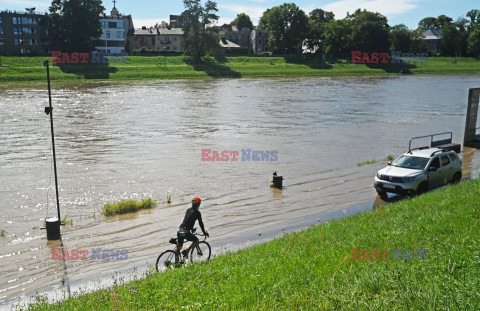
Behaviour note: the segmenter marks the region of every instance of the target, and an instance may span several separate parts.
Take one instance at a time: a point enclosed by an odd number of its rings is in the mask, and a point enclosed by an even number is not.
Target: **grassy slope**
[[[309,309],[332,310],[409,310],[428,309],[478,310],[480,306],[480,209],[478,202],[480,191],[480,180],[473,180],[347,218],[325,224],[235,253],[230,253],[219,257],[208,263],[190,266],[161,274],[154,274],[126,284],[121,284],[110,289],[79,296],[56,304],[46,304],[39,296],[37,305],[30,306],[32,310],[56,309],[71,310],[127,310],[137,308],[171,310],[176,309],[207,310],[273,310]],[[352,260],[352,248],[361,248],[366,250],[399,248],[413,250],[429,248],[428,259],[406,261],[389,259],[385,261]]]
[[[453,58],[430,58],[426,64],[388,64],[380,66],[359,64],[335,64],[324,67],[313,61],[286,62],[284,58],[276,57],[255,58],[243,57],[228,58],[224,63],[212,63],[200,66],[189,66],[183,62],[183,57],[147,57],[131,56],[127,64],[115,63],[105,67],[82,65],[70,65],[63,69],[56,67],[52,68],[51,74],[52,80],[66,81],[84,79],[108,80],[153,79],[177,79],[223,77],[282,77],[315,76],[373,75],[392,74],[399,74],[401,69],[416,74],[474,73],[480,73],[480,61],[470,58],[460,58],[456,64],[452,64]],[[49,57],[2,57],[2,63],[11,67],[0,68],[0,82],[44,81],[46,74],[42,62]]]

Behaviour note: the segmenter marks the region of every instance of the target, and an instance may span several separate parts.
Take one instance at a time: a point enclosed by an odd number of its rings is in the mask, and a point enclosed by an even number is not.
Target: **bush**
[[[140,201],[130,200],[122,201],[117,203],[109,204],[105,204],[103,208],[102,213],[107,216],[110,216],[119,214],[123,214],[136,211],[143,209],[147,209],[155,207],[158,203],[150,198],[147,199],[143,199]]]

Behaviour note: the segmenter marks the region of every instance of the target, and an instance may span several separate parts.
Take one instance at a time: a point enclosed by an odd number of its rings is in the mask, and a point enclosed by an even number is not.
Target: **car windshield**
[[[430,159],[428,158],[416,157],[412,156],[402,155],[396,160],[391,164],[394,166],[404,168],[422,170],[424,169]]]

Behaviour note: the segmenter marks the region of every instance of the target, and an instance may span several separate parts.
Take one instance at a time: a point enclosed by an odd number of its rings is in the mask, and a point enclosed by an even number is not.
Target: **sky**
[[[317,7],[334,13],[336,19],[344,18],[347,12],[353,12],[358,8],[381,13],[386,16],[391,26],[403,23],[413,30],[422,18],[431,16],[436,17],[443,14],[451,17],[455,20],[459,17],[464,17],[470,9],[480,9],[480,2],[476,0],[336,0],[322,0],[318,1],[310,0],[240,0],[217,0],[220,18],[218,24],[229,23],[235,18],[238,13],[247,13],[252,19],[253,23],[257,24],[260,17],[266,9],[288,2],[292,2],[308,13]],[[156,22],[168,21],[170,14],[180,14],[184,8],[182,0],[117,0],[116,7],[123,14],[131,14],[136,28],[143,26],[153,26]],[[28,7],[35,7],[39,11],[47,11],[52,0],[0,0],[0,11],[5,9],[16,10],[24,10]],[[108,14],[113,7],[113,0],[104,0],[103,4]]]

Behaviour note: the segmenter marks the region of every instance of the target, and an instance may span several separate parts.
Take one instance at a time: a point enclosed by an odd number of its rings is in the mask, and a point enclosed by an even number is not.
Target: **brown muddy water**
[[[169,247],[167,240],[174,235],[192,196],[200,196],[203,200],[201,210],[215,250],[258,242],[286,228],[292,230],[306,227],[310,224],[372,208],[381,203],[373,189],[373,178],[376,171],[386,164],[385,157],[406,151],[409,137],[453,130],[455,142],[462,142],[468,89],[480,86],[480,75],[424,76],[228,80],[135,82],[123,83],[86,83],[65,87],[57,86],[53,92],[61,213],[74,223],[61,228],[65,250],[101,248],[105,250],[128,250],[128,259],[119,261],[86,260],[64,261],[51,260],[52,248],[60,247],[58,242],[47,242],[45,231],[40,230],[45,216],[56,216],[49,125],[49,118],[43,113],[47,102],[47,90],[38,88],[17,89],[0,87],[0,204],[1,210],[0,227],[5,233],[0,238],[0,304],[5,308],[27,299],[36,292],[49,294],[50,298],[61,298],[69,290],[92,289],[111,284],[112,274],[119,276],[144,272],[160,252]],[[151,197],[160,202],[158,208],[106,219],[100,212],[104,203]],[[202,162],[202,149],[239,151],[240,161]],[[480,168],[480,151],[466,148],[462,154],[465,176],[477,176]],[[241,149],[260,151],[278,151],[278,161],[241,161]],[[284,189],[280,191],[269,188],[274,170],[284,175]],[[356,163],[377,159],[376,164],[360,166]],[[171,196],[172,204],[166,204],[167,196]]]

